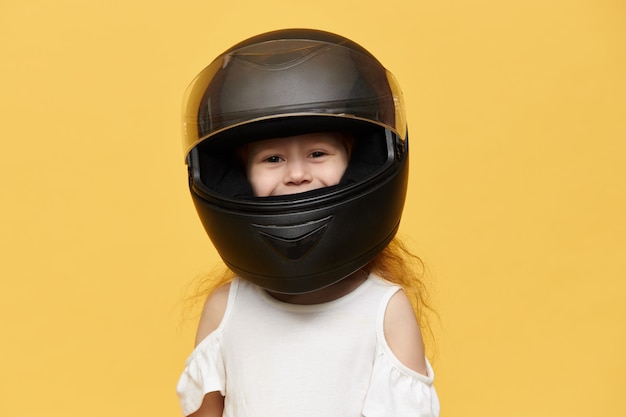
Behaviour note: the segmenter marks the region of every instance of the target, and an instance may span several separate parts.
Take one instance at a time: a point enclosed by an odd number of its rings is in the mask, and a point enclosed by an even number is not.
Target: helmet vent
[[[332,219],[332,215],[319,220],[297,225],[280,226],[274,225],[265,225],[253,224],[252,226],[267,245],[284,258],[294,261],[301,259],[314,247],[321,238],[326,230],[328,225]]]

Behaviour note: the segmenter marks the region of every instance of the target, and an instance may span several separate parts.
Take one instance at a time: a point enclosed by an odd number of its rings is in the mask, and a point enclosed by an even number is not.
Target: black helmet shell
[[[271,291],[292,294],[313,291],[335,283],[366,265],[380,253],[394,236],[398,228],[404,203],[408,176],[408,136],[401,92],[393,76],[366,50],[352,41],[331,33],[305,29],[289,29],[262,34],[237,44],[220,55],[193,80],[185,95],[183,118],[183,137],[189,172],[190,191],[200,218],[210,238],[226,265],[243,278]],[[343,131],[355,138],[350,163],[339,185],[303,193],[273,197],[254,197],[237,156],[236,148],[251,141],[323,131]]]

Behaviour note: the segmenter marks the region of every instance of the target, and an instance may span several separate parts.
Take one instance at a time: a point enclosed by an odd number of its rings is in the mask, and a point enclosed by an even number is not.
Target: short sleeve
[[[434,380],[434,373],[430,362],[425,358],[427,370],[427,376],[406,367],[394,354],[385,339],[384,330],[384,318],[386,309],[391,298],[399,289],[396,285],[388,289],[379,307],[376,326],[377,344],[370,384],[366,397],[362,414],[366,417],[438,417],[440,410],[439,400],[433,384]]]
[[[418,417],[438,417],[440,408],[439,401],[433,384],[434,374],[430,363],[426,360],[428,376],[416,372],[405,366],[384,346],[379,346],[375,360],[369,389],[366,398],[363,411],[364,417],[401,417],[405,416]]]
[[[179,380],[177,387],[177,394],[179,399],[182,412],[186,416],[198,410],[201,405],[205,395],[210,392],[218,391],[224,396],[225,388],[225,371],[221,346],[222,346],[221,339],[222,332],[218,329],[203,339],[194,350],[185,363],[185,368]]]

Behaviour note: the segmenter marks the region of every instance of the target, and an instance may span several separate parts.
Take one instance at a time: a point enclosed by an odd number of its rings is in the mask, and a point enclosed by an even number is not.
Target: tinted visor
[[[332,125],[343,120],[373,123],[392,131],[401,139],[406,138],[406,123],[401,92],[394,77],[372,56],[362,49],[356,49],[352,44],[332,43],[321,40],[293,39],[274,39],[236,47],[221,55],[200,73],[189,86],[185,95],[183,115],[183,138],[185,155],[198,144],[209,140],[217,145],[222,141],[234,139],[228,132],[250,124],[259,126],[258,122],[289,119],[294,117],[308,119],[313,116],[322,117],[319,123]],[[239,140],[251,141],[261,139],[253,135],[237,135]]]

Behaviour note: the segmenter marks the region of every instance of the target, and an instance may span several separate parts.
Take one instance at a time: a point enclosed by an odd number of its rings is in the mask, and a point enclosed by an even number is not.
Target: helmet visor
[[[376,124],[392,131],[402,139],[406,138],[406,123],[402,93],[394,77],[370,54],[345,45],[305,39],[278,39],[247,45],[227,51],[216,59],[195,78],[185,92],[183,115],[183,138],[185,155],[198,144],[209,139],[219,141],[223,133],[237,127],[273,119],[319,116],[321,125],[326,120],[332,124],[340,119],[348,119]]]

